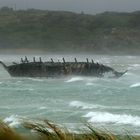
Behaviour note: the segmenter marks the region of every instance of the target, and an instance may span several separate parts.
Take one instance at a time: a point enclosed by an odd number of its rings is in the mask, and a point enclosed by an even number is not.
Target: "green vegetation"
[[[18,132],[18,133],[13,129],[11,128],[6,124],[2,122],[0,122],[0,140],[138,140],[140,139],[139,136],[135,136],[127,135],[120,136],[112,134],[109,132],[102,131],[94,129],[94,128],[89,125],[87,125],[87,130],[84,130],[83,133],[79,134],[74,133],[64,130],[63,130],[56,125],[52,123],[47,120],[45,120],[41,123],[37,123],[25,122],[24,121],[23,126],[32,131],[28,134],[22,134]]]
[[[70,12],[62,11],[50,11],[30,9],[28,10],[22,10],[14,11],[13,9],[6,7],[0,8],[0,48],[15,49],[32,49],[37,50],[41,49],[47,52],[79,52],[79,50],[83,52],[98,53],[113,53],[117,54],[121,53],[138,54],[140,53],[140,12],[126,13],[105,12],[105,13],[94,15],[88,15],[83,13],[79,14]]]

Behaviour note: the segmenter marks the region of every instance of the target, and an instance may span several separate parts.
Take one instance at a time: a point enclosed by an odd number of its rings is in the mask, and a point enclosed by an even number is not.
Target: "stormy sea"
[[[42,119],[47,119],[64,126],[70,130],[76,132],[85,127],[84,125],[88,123],[96,128],[104,128],[114,133],[120,134],[127,131],[132,134],[140,134],[140,56],[121,56],[99,55],[42,55],[42,61],[49,61],[51,57],[56,61],[61,61],[64,56],[66,61],[73,61],[76,56],[78,61],[86,61],[86,58],[92,59],[96,62],[104,64],[110,66],[118,71],[122,71],[129,70],[123,76],[117,79],[108,78],[108,76],[103,77],[105,78],[88,77],[72,76],[60,78],[23,78],[19,77],[15,78],[10,76],[1,64],[0,67],[0,119],[2,120],[10,126],[18,129],[22,129],[22,122],[25,120],[32,120],[32,122],[36,122]],[[23,55],[0,55],[0,60],[4,62],[6,65],[10,65],[14,62],[20,62],[20,58],[25,56]],[[31,61],[34,56],[38,59],[40,55],[27,55],[28,59]]]

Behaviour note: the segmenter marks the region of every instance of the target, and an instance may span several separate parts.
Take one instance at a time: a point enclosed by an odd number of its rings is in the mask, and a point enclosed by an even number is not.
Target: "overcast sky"
[[[112,11],[125,12],[129,12],[133,11],[140,10],[140,0],[0,0],[0,7],[7,6],[14,7],[15,3],[17,8],[18,9],[22,9],[35,8],[39,9],[56,10],[63,10],[68,11],[79,12],[83,11],[86,13],[94,14],[96,13],[100,13],[106,11]]]

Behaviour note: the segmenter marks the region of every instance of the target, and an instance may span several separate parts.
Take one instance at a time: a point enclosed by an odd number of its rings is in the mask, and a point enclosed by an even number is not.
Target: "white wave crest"
[[[34,90],[33,88],[31,88],[27,90],[31,91],[35,91]]]
[[[66,81],[68,83],[72,82],[81,81],[85,79],[81,77],[80,77],[74,77]]]
[[[135,67],[139,67],[140,65],[140,64],[132,64],[131,66]]]
[[[5,118],[3,121],[9,125],[11,127],[18,128],[21,123],[21,119],[17,116],[19,115],[12,115],[10,116]]]
[[[34,78],[27,78],[30,80],[40,82],[44,82],[44,79]]]
[[[140,82],[138,83],[133,84],[129,87],[131,88],[138,87],[140,86]]]
[[[72,77],[66,81],[64,82],[70,83],[71,82],[84,81],[87,83],[91,83],[94,82],[100,78],[89,76],[85,77],[87,76],[83,76],[79,77],[81,76],[75,76],[77,77]]]
[[[95,105],[81,102],[79,101],[72,101],[72,103],[71,101],[69,105],[73,107],[85,109],[89,109],[102,108],[106,108],[106,107],[101,105],[95,104]]]
[[[132,76],[135,74],[131,72],[127,72],[123,75]]]
[[[82,117],[90,118],[89,121],[89,122],[98,123],[107,123],[120,124],[127,125],[140,126],[140,117],[136,116],[135,116],[124,114],[120,115],[122,114],[113,114],[106,112],[90,112],[88,113]]]
[[[0,85],[4,83],[2,82],[0,82]]]
[[[37,109],[42,110],[43,110],[47,108],[44,106],[42,106]]]
[[[89,82],[85,84],[87,85],[85,86],[91,86],[95,84]]]

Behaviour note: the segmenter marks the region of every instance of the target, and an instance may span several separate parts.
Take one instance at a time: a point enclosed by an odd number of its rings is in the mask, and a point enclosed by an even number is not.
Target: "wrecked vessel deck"
[[[11,76],[16,77],[45,77],[50,78],[48,77],[55,78],[69,76],[73,75],[80,76],[87,76],[100,77],[104,77],[105,73],[111,73],[111,77],[110,75],[109,78],[118,78],[122,76],[127,71],[123,72],[119,72],[108,66],[102,64],[96,63],[94,63],[93,59],[90,63],[88,59],[87,60],[86,62],[77,62],[77,61],[76,57],[74,62],[66,62],[64,58],[62,62],[54,62],[52,58],[51,61],[46,62],[42,62],[41,57],[40,58],[38,62],[35,61],[35,59],[34,57],[32,62],[29,62],[26,56],[24,61],[21,57],[21,62],[19,63],[14,63],[13,65],[7,66],[1,61],[0,62],[8,72]]]

